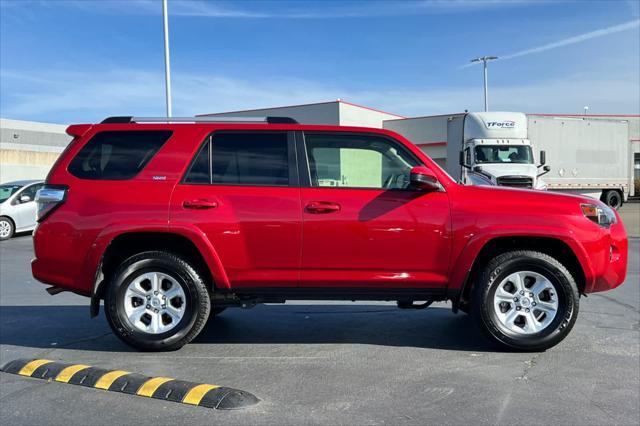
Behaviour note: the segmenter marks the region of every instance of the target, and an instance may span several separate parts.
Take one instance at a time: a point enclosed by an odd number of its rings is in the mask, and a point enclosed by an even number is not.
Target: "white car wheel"
[[[0,240],[5,240],[9,239],[13,236],[15,228],[11,220],[5,217],[1,217],[3,218],[0,218]]]

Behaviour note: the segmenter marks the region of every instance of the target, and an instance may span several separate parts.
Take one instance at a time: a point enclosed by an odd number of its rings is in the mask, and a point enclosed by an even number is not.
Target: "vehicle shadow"
[[[434,307],[424,310],[401,310],[391,305],[355,304],[329,304],[287,305],[262,305],[250,310],[232,308],[209,320],[204,329],[190,345],[239,344],[361,344],[400,347],[411,347],[480,352],[501,350],[480,333],[466,314],[454,315],[448,307]],[[89,319],[87,306],[1,306],[0,311],[0,344],[47,349],[61,348],[94,351],[117,352],[133,351],[121,342],[111,333],[103,314],[93,320]]]

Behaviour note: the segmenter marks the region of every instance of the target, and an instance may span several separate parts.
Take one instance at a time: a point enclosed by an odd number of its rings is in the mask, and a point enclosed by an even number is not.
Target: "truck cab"
[[[452,176],[460,176],[460,182],[466,185],[495,185],[534,189],[546,189],[546,184],[540,177],[549,170],[544,166],[545,154],[542,150],[536,160],[527,132],[527,119],[524,113],[504,112],[484,112],[482,113],[470,113],[453,118],[448,124],[448,147],[452,150],[459,148],[459,164],[448,162],[451,168],[455,167],[455,170],[448,170]],[[455,158],[455,154],[451,152],[448,158]]]

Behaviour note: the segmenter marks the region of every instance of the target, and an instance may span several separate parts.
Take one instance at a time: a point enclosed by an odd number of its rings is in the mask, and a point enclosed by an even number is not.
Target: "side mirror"
[[[419,190],[426,191],[437,191],[441,188],[439,183],[436,177],[431,170],[426,167],[422,166],[416,166],[411,169],[410,174],[410,182],[413,187]]]
[[[551,167],[547,165],[543,167],[543,172],[537,175],[537,177],[540,177],[548,173],[551,169]]]
[[[28,195],[21,195],[19,199],[20,203],[26,203],[32,201],[31,197]]]
[[[546,164],[546,153],[543,149],[542,151],[541,149],[539,158],[540,162],[540,166],[542,166]]]
[[[460,166],[468,169],[472,168],[470,166],[466,164],[465,157],[465,155],[463,151],[460,151],[459,154],[459,162]]]

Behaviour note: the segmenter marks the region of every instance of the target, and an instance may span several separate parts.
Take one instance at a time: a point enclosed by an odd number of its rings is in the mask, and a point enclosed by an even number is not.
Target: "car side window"
[[[199,152],[194,160],[188,173],[184,180],[185,183],[206,183],[226,185],[246,185],[285,186],[289,185],[289,145],[287,132],[223,132],[214,134]]]
[[[368,188],[387,189],[404,189],[409,187],[410,181],[410,169],[420,164],[418,160],[398,143],[393,142],[386,138],[372,135],[321,134],[323,133],[312,134],[306,133],[305,139],[311,186],[320,187]]]
[[[23,190],[18,196],[18,200],[23,196],[29,196],[31,202],[35,200],[35,196],[37,191],[42,188],[43,184],[35,184],[37,185],[32,185]]]
[[[184,179],[185,183],[206,184],[211,184],[211,154],[210,150],[211,144],[209,139],[196,156],[187,175]]]
[[[137,175],[149,162],[171,136],[172,132],[167,130],[138,130],[134,131],[106,131],[95,134],[82,148],[71,162],[68,169],[71,174],[81,179],[102,180],[121,180],[130,179]]]

